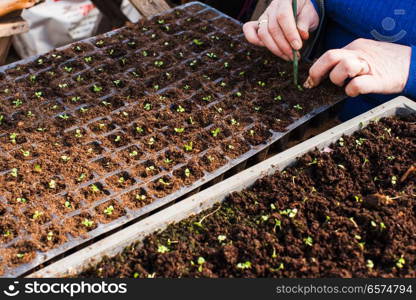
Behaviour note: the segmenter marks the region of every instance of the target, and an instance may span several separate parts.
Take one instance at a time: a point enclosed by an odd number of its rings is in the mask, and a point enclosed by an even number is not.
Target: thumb
[[[364,75],[353,78],[346,87],[345,90],[346,94],[351,97],[356,97],[362,94],[377,93],[377,90],[379,86],[374,76],[372,75]]]
[[[305,4],[305,5],[301,11],[299,12],[297,20],[297,27],[301,36],[303,40],[305,40],[309,39],[309,33],[317,28],[319,24],[319,17],[315,10],[315,9],[312,4],[308,3],[310,4]]]

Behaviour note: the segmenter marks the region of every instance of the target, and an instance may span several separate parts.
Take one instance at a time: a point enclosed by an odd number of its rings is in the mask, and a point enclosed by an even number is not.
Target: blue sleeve
[[[413,99],[416,99],[416,46],[412,45],[411,46],[412,52],[411,57],[411,61],[410,66],[409,75],[407,83],[403,92],[403,94]]]

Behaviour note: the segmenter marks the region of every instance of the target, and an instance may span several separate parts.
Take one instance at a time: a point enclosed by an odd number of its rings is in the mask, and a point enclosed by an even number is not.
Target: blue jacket
[[[410,70],[408,81],[402,94],[416,100],[416,0],[325,0],[325,14],[328,23],[325,29],[325,35],[323,43],[324,49],[332,49],[341,48],[358,38],[364,38],[392,42],[412,47],[412,54]],[[372,94],[348,100],[341,118],[346,120],[393,98],[398,95],[376,95]],[[316,0],[312,0],[318,12],[322,13]]]

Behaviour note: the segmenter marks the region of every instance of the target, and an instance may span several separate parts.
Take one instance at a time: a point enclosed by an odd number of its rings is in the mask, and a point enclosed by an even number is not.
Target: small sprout
[[[168,158],[165,158],[164,161],[165,163],[169,164],[173,162],[173,160]]]
[[[370,223],[371,226],[376,228],[377,227],[377,223],[376,222],[372,220]]]
[[[177,133],[183,133],[185,129],[186,128],[174,128],[174,131]]]
[[[396,266],[401,269],[402,268],[403,268],[406,263],[406,261],[404,257],[403,258],[403,254],[396,262]]]
[[[15,200],[19,203],[20,203],[24,204],[27,203],[27,199],[23,197],[19,197]]]
[[[239,122],[235,119],[234,118],[230,120],[230,124],[233,125],[238,126],[239,124]]]
[[[206,95],[208,96],[203,96],[202,99],[204,101],[210,102],[212,99],[212,95]]]
[[[119,87],[121,85],[122,81],[120,80],[114,80],[113,83],[116,87]]]
[[[16,99],[12,101],[12,102],[16,108],[21,106],[23,103],[23,101],[19,99]]]
[[[282,100],[282,96],[280,95],[276,96],[274,98],[275,102],[276,100],[277,102]]]
[[[160,89],[160,86],[156,84],[153,86],[153,88],[156,92],[157,91]]]
[[[34,93],[37,98],[41,98],[43,94],[43,92],[42,91],[38,91]]]
[[[221,132],[221,128],[217,128],[213,130],[211,130],[211,133],[213,137],[217,137]]]
[[[239,269],[243,269],[242,270],[246,269],[250,269],[252,265],[250,261],[245,261],[247,262],[241,263],[241,262],[236,265],[238,266],[235,266]]]
[[[397,183],[397,179],[398,180],[396,176],[392,176],[391,180],[391,184],[394,185],[398,184]]]
[[[66,155],[63,155],[60,157],[62,161],[66,163],[67,162],[71,159],[70,157]]]
[[[77,179],[76,180],[77,182],[81,182],[85,179],[86,175],[85,173],[81,173]]]
[[[395,159],[395,156],[389,156],[388,155],[387,160],[389,160],[391,161]]]
[[[44,213],[41,211],[35,210],[34,214],[32,215],[32,219],[35,220],[40,218]]]
[[[147,57],[148,56],[148,52],[145,50],[144,50],[141,52],[144,57]]]
[[[130,157],[134,157],[138,155],[138,151],[134,150],[130,152],[129,155]]]
[[[181,105],[178,105],[177,109],[176,110],[176,111],[181,113],[186,111],[185,110]]]
[[[96,93],[98,93],[102,91],[103,89],[104,88],[98,85],[94,84],[92,87],[92,91]]]
[[[371,260],[369,258],[366,262],[366,267],[370,269],[373,269],[374,267],[374,262]]]
[[[109,216],[113,214],[114,208],[114,207],[115,206],[112,205],[108,206],[108,207],[104,209],[104,213],[107,215],[109,215]]]
[[[303,110],[303,107],[301,105],[297,104],[293,106],[293,108],[300,111],[301,110]]]
[[[156,141],[154,137],[150,137],[148,141],[147,142],[148,145],[153,145],[157,142]]]
[[[100,188],[95,184],[91,184],[90,186],[90,190],[94,193],[98,193],[100,192]]]
[[[47,239],[48,241],[52,241],[54,235],[53,231],[49,231],[47,234]]]
[[[211,52],[209,53],[207,53],[206,56],[213,59],[217,58],[217,55],[215,53]]]
[[[386,229],[387,228],[384,222],[381,222],[380,225],[380,230],[382,231]]]
[[[313,238],[309,236],[308,237],[303,239],[305,245],[311,246],[312,248],[313,244]]]
[[[18,169],[17,168],[13,168],[10,173],[11,176],[16,178],[17,176],[18,178]]]
[[[23,156],[25,157],[29,157],[30,155],[30,151],[27,151],[23,149],[20,149],[20,151],[21,151]]]
[[[191,173],[190,169],[188,168],[186,168],[184,172],[184,174],[186,177],[190,177]]]
[[[29,81],[34,82],[36,81],[37,77],[36,75],[30,75],[29,77]]]
[[[365,138],[360,138],[356,140],[355,141],[357,146],[362,146],[366,140]]]
[[[73,71],[73,68],[68,66],[66,66],[65,65],[64,70],[69,73]]]
[[[11,133],[9,136],[9,138],[12,144],[16,144],[17,133]]]
[[[221,242],[225,241],[227,237],[224,235],[219,235],[217,238],[219,242]]]
[[[144,104],[144,108],[146,111],[150,111],[152,108],[152,104],[150,103],[146,103]]]
[[[118,135],[114,138],[114,142],[118,143],[119,142],[123,139],[120,137],[122,136]]]
[[[205,43],[197,39],[195,39],[194,38],[193,43],[198,46],[201,46]]]
[[[66,83],[62,83],[57,86],[62,89],[64,88],[67,88],[68,86],[68,84]]]
[[[169,186],[171,183],[166,181],[162,178],[161,178],[157,181],[160,183],[165,186]]]
[[[75,96],[71,98],[71,102],[74,102],[75,103],[80,101],[81,99],[79,96]]]
[[[64,120],[68,120],[70,118],[68,114],[64,113],[64,114],[59,115],[59,119],[60,118]]]
[[[56,186],[56,181],[55,180],[51,180],[48,184],[48,186],[50,189],[54,189],[58,186]]]
[[[224,68],[228,68],[229,67],[229,63],[228,62],[224,62]]]
[[[189,151],[188,152],[193,150],[193,143],[191,140],[190,142],[184,145],[184,146],[185,151]]]
[[[363,167],[368,163],[370,162],[366,157],[363,162],[362,167]]]
[[[197,264],[199,265],[198,267],[198,271],[201,272],[202,272],[203,268],[203,264],[207,263],[206,262],[206,261],[203,257],[199,257],[197,260]]]
[[[118,178],[118,183],[122,184],[125,183],[126,179],[125,181],[125,178],[122,176]]]
[[[286,215],[290,218],[292,218],[296,217],[296,216],[298,212],[297,208],[293,208],[295,209],[291,209],[281,210],[279,213],[282,215]]]
[[[144,133],[144,129],[141,127],[137,127],[136,126],[135,131],[140,134]]]
[[[267,84],[263,81],[258,81],[257,84],[261,87],[265,87],[266,85]]]
[[[72,206],[71,202],[67,200],[66,202],[65,200],[64,206],[67,208],[72,208]]]
[[[94,223],[95,222],[86,218],[80,223],[83,225],[88,228],[93,226]]]
[[[81,129],[76,129],[75,132],[74,136],[77,138],[79,138],[83,137],[83,135],[81,131]]]
[[[38,64],[41,65],[44,63],[44,60],[41,58],[40,57],[37,61]]]
[[[354,198],[356,201],[357,202],[363,202],[363,197],[360,195],[355,195]]]
[[[159,245],[157,251],[159,253],[163,253],[161,254],[169,252],[170,250],[169,248],[163,245]]]
[[[88,63],[92,62],[93,58],[90,56],[88,56],[84,58],[84,60],[87,64]]]
[[[154,62],[154,64],[155,66],[160,68],[161,67],[164,65],[164,62],[160,60],[158,60]]]
[[[17,258],[21,259],[26,255],[23,253],[17,253],[16,256]]]

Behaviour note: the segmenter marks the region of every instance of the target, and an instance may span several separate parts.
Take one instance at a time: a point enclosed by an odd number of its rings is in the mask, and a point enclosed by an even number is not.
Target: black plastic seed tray
[[[310,99],[300,104],[297,99],[301,92],[299,87],[292,87],[290,67],[264,51],[248,45],[241,34],[241,24],[204,4],[194,2],[176,8],[152,19],[46,53],[0,68],[0,172],[1,254],[2,275],[8,277],[20,276],[47,261],[180,198],[237,167],[256,155],[260,157],[276,141],[286,141],[291,134],[343,97],[338,91],[328,88],[309,91]],[[327,100],[333,91],[333,102]]]

